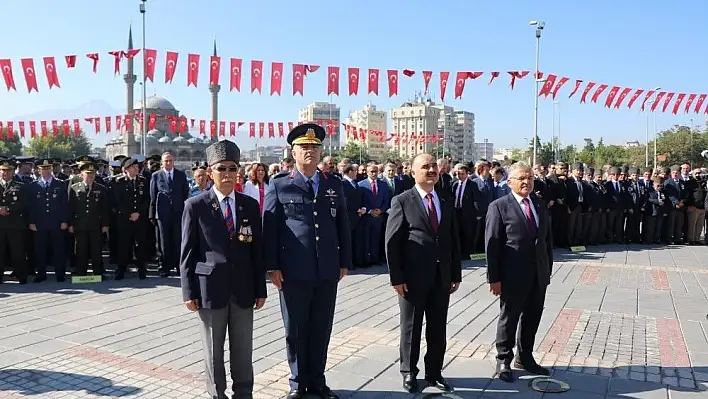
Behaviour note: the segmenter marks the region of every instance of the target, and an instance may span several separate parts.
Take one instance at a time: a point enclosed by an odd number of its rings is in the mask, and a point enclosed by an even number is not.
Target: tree
[[[590,165],[596,166],[595,161],[596,149],[592,139],[587,138],[589,139],[585,139],[585,145],[582,150],[578,153],[578,157],[579,161],[585,164]]]
[[[0,134],[2,138],[0,141],[0,154],[10,157],[11,156],[21,155],[23,147],[17,132],[13,132],[13,137],[9,138],[7,133],[7,128],[0,130]]]
[[[345,146],[338,150],[332,152],[332,156],[337,160],[341,160],[343,158],[348,158],[354,161],[359,162],[360,159],[362,163],[369,160],[369,156],[366,149],[360,144],[356,142],[352,141],[348,141]]]
[[[32,138],[29,142],[27,148],[29,154],[38,157],[47,157],[65,159],[69,159],[88,154],[91,152],[92,146],[87,137],[82,133],[75,135],[72,130],[68,136],[58,135],[37,136]]]
[[[666,155],[666,160],[662,162],[657,162],[657,165],[666,166],[679,165],[686,162],[691,163],[694,167],[705,165],[706,161],[700,156],[701,151],[708,149],[708,135],[704,132],[702,133],[687,126],[680,126],[676,125],[670,129],[661,132],[657,134],[657,155]],[[651,152],[650,159],[653,157],[653,143],[650,143]]]

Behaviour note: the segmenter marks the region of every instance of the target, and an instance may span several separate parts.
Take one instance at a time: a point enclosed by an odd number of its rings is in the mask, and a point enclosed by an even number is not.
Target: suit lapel
[[[228,236],[228,231],[224,217],[220,205],[218,198],[212,189],[207,192],[207,195],[210,211],[213,217],[216,221],[215,225],[219,227],[216,228],[223,231],[224,236]]]
[[[423,201],[419,194],[417,189],[408,190],[409,194],[409,198],[413,201],[415,207],[418,211],[419,215],[420,216],[430,232],[434,234],[435,233],[430,222],[427,211],[423,205]]]

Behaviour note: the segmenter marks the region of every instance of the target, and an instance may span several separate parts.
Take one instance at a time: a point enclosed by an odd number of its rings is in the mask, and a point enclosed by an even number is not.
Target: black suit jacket
[[[552,271],[553,257],[553,247],[550,220],[546,210],[546,204],[541,200],[530,198],[538,216],[538,228],[535,236],[531,233],[521,207],[512,193],[490,203],[486,217],[485,238],[487,261],[487,278],[489,283],[501,282],[502,288],[502,299],[509,303],[517,305],[524,300],[531,289],[536,276],[540,286],[545,287],[549,284]]]
[[[435,190],[437,191],[439,196],[445,199],[450,199],[452,196],[452,176],[448,173],[441,173],[438,181],[435,186]]]
[[[462,195],[462,220],[458,220],[459,223],[467,223],[474,222],[477,215],[477,210],[475,204],[476,194],[475,192],[479,193],[478,188],[476,183],[468,179],[464,187]],[[457,194],[461,181],[457,180],[452,185],[452,196],[453,206],[456,206],[457,198]]]
[[[244,308],[253,306],[256,298],[263,298],[267,297],[265,274],[262,252],[262,227],[259,206],[256,200],[239,193],[235,193],[235,221],[236,235],[230,237],[218,199],[215,192],[211,189],[186,200],[182,220],[182,239],[180,263],[182,293],[184,301],[199,299],[201,308],[216,309],[226,307],[233,294],[237,306]],[[240,240],[241,232],[248,232],[250,227],[251,242]]]
[[[424,300],[436,280],[436,273],[440,275],[440,281],[444,289],[449,289],[452,282],[462,282],[461,259],[457,223],[453,208],[453,203],[439,195],[441,216],[437,235],[433,230],[428,218],[427,210],[423,206],[422,198],[415,188],[394,197],[392,201],[385,234],[385,245],[391,285],[406,284],[408,289],[406,298],[413,302]]]
[[[350,229],[352,232],[357,227],[361,218],[358,213],[358,211],[363,205],[363,193],[361,188],[355,182],[354,186],[346,179],[342,179],[342,185],[345,198]]]
[[[153,173],[150,182],[150,199],[149,218],[161,220],[163,222],[171,222],[176,218],[176,223],[181,218],[184,206],[184,202],[189,196],[189,185],[184,171],[174,168],[172,173],[173,181],[172,187],[169,186],[169,181],[167,173],[163,168]]]

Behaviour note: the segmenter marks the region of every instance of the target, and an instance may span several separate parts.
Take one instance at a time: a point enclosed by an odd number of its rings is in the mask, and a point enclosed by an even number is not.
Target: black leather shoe
[[[320,398],[327,399],[337,399],[339,398],[330,388],[326,386],[326,385],[318,389],[310,389],[309,388],[308,393],[319,396]]]
[[[138,272],[138,277],[141,281],[142,280],[146,279],[147,276],[146,271],[145,269],[139,269]]]
[[[406,391],[410,393],[414,393],[418,391],[418,385],[417,380],[414,376],[410,374],[406,374],[403,378],[403,387]]]
[[[432,378],[425,377],[429,387],[435,387],[440,390],[446,392],[452,392],[453,390],[452,386],[446,381],[446,379],[441,376],[442,377]]]
[[[498,363],[496,367],[495,374],[499,379],[505,382],[513,382],[514,380],[513,372],[509,365],[505,363]]]
[[[40,283],[45,281],[46,279],[46,277],[40,276],[35,276],[33,283]]]
[[[519,358],[515,359],[514,363],[514,367],[517,368],[522,369],[532,374],[536,375],[549,376],[550,374],[549,370],[539,365],[534,359],[530,357],[523,360]]]
[[[306,394],[305,390],[303,389],[292,389],[286,397],[286,399],[304,399]]]

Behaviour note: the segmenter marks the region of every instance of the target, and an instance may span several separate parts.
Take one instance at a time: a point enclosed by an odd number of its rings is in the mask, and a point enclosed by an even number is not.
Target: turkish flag
[[[398,70],[387,70],[388,81],[389,97],[391,97],[395,95],[398,95]]]
[[[155,129],[156,119],[156,115],[154,114],[150,114],[149,117],[148,122],[148,126],[149,130],[151,130]]]
[[[190,127],[193,128],[194,128],[195,124],[195,120],[194,118],[190,118]]]
[[[93,123],[94,121],[94,125],[96,133],[97,134],[101,132],[100,117],[95,117]]]
[[[671,92],[666,95],[666,97],[664,103],[662,107],[662,112],[666,112],[667,109],[671,100],[672,100],[675,94],[676,93]]]
[[[66,55],[65,58],[66,65],[68,69],[75,68],[77,56],[75,55]]]
[[[166,60],[165,79],[165,83],[172,83],[176,71],[176,67],[178,59],[178,52],[168,51],[166,53]]]
[[[606,98],[605,105],[605,107],[610,108],[620,88],[617,86],[613,86],[608,94]]]
[[[187,121],[186,117],[182,116],[181,118],[180,116],[179,125],[180,133],[186,133],[188,130],[187,125]]]
[[[73,122],[73,132],[75,136],[81,135],[80,134],[81,132],[80,123],[79,119],[74,119]]]
[[[440,72],[440,90],[441,100],[444,102],[445,95],[450,72]]]
[[[619,108],[625,99],[627,95],[631,92],[632,89],[630,88],[624,88],[620,94],[617,101],[615,103],[614,107],[615,109]]]
[[[93,61],[93,65],[92,68],[94,75],[97,71],[97,67],[99,60],[99,54],[97,53],[87,53],[85,56]]]
[[[275,127],[273,122],[268,122],[268,134],[269,138],[274,138],[275,136]]]
[[[217,121],[210,121],[210,134],[212,137],[216,137],[218,132],[217,131],[218,126],[217,125]]]
[[[37,79],[33,59],[31,58],[21,58],[21,65],[23,69],[28,91],[30,93],[33,89],[38,92]]]
[[[3,77],[8,91],[13,88],[16,92],[16,87],[13,75],[12,65],[10,59],[0,59],[0,68],[2,71]]]
[[[210,85],[215,86],[219,85],[220,75],[220,71],[221,57],[217,56],[211,56],[210,59]]]
[[[153,49],[145,49],[144,56],[144,72],[146,80],[153,82],[155,72],[155,68],[157,57],[157,50]]]
[[[225,132],[226,128],[225,125],[225,121],[220,121],[219,124],[219,135],[221,136],[225,136]]]
[[[675,102],[674,105],[672,112],[675,116],[677,114],[678,110],[684,99],[686,95],[685,93],[679,93]]]
[[[284,137],[284,126],[283,122],[278,122],[278,136],[280,137]]]
[[[45,71],[48,83],[50,89],[55,86],[60,88],[58,77],[56,70],[56,66],[54,57],[43,57]]]
[[[120,63],[123,56],[123,51],[111,51],[107,54],[114,56],[114,76],[120,73]]]
[[[249,137],[251,137],[255,138],[255,124],[254,122],[250,122],[249,125]]]
[[[106,132],[109,133],[112,131],[111,117],[110,116],[106,116],[105,119]]]
[[[640,111],[644,111],[645,107],[645,105],[648,100],[655,92],[656,91],[652,90],[648,91],[643,100]],[[634,102],[643,92],[643,90],[639,89],[634,94],[628,105],[628,108],[631,108]]]
[[[40,121],[40,126],[41,132],[43,137],[47,135],[47,122],[45,121]]]
[[[568,82],[569,78],[565,77],[562,77],[556,84],[551,93],[553,99],[555,99],[559,90]]]
[[[270,85],[271,89],[270,91],[270,95],[277,94],[281,96],[283,67],[283,63],[279,62],[272,62],[271,71],[271,78]]]
[[[230,135],[231,136],[235,136],[236,134],[236,122],[233,122],[233,121],[229,123]]]
[[[258,123],[259,133],[259,138],[263,138],[264,136],[265,127],[265,123],[264,122],[260,122]]]
[[[590,100],[594,103],[596,103],[600,95],[607,89],[608,85],[606,84],[601,84],[597,89]]]
[[[654,101],[650,109],[653,113],[656,110],[661,100],[666,94],[666,92],[659,92],[656,96]]]
[[[62,127],[63,135],[66,137],[68,137],[70,132],[70,128],[69,121],[68,119],[64,119],[62,122]],[[109,116],[108,118],[110,118]]]
[[[251,60],[251,93],[255,92],[256,90],[260,93],[262,93],[262,77],[263,61],[257,60]]]
[[[369,69],[368,74],[368,94],[375,93],[373,94],[378,95],[379,81],[379,69]]]
[[[235,58],[231,58],[230,61],[231,62],[230,67],[230,91],[237,90],[235,91],[240,91],[241,85],[241,79],[242,59]]]
[[[116,115],[115,118],[115,124],[116,128],[120,130],[121,129],[124,127],[123,122],[122,115]]]
[[[206,133],[206,120],[202,119],[201,119],[199,124],[199,128],[200,134],[205,135]]]
[[[516,79],[522,79],[526,77],[530,72],[531,71],[508,71],[507,73],[511,76],[510,85],[511,89],[513,90],[515,85]]]
[[[304,80],[306,76],[307,72],[307,66],[303,64],[293,64],[293,96],[299,93],[301,96],[304,95]]]
[[[36,122],[34,121],[29,121],[30,132],[30,136],[33,137],[37,136],[36,135]]]
[[[188,54],[188,63],[187,84],[188,88],[190,84],[193,84],[196,88],[197,86],[199,69],[199,65],[200,55],[198,54]]]
[[[174,133],[177,132],[178,127],[177,125],[177,121],[176,119],[172,117],[173,118],[169,118],[170,122],[170,131]]]
[[[125,115],[123,119],[125,124],[125,127],[126,131],[132,131],[133,123],[133,119],[132,115]]]
[[[25,122],[23,121],[19,121],[21,122],[18,122],[19,127],[20,137],[23,138],[25,137]],[[1,132],[2,128],[0,125],[0,130]]]
[[[328,66],[328,83],[327,94],[330,95],[334,94],[335,95],[339,95],[339,67],[335,66]]]
[[[702,94],[698,97],[694,111],[695,113],[699,113],[702,105],[705,100],[707,96],[706,94]]]
[[[358,95],[359,83],[359,68],[350,67],[348,70],[349,91],[349,95]]]
[[[687,102],[684,111],[684,113],[688,113],[692,104],[695,99],[697,95],[698,94],[690,94],[687,99]]]
[[[424,94],[427,95],[428,93],[429,84],[431,80],[432,76],[432,71],[423,71],[424,87]]]
[[[8,121],[7,124],[7,137],[9,138],[13,138],[14,136],[14,122],[12,121]]]
[[[289,132],[293,130],[294,128],[294,122],[288,122],[288,130]]]
[[[570,98],[577,93],[581,84],[582,84],[583,80],[579,79],[576,79],[574,88],[573,89],[568,98]]]
[[[544,84],[538,94],[538,96],[542,96],[546,97],[550,94],[557,77],[557,76],[553,74],[549,74]]]
[[[581,98],[580,103],[584,103],[586,102],[586,98],[589,92],[596,84],[595,82],[589,82],[586,86],[581,96]]]

